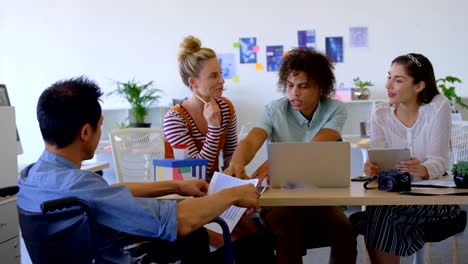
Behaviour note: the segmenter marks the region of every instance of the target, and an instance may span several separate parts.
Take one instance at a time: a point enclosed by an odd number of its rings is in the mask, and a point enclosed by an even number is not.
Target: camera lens
[[[395,187],[396,183],[393,177],[389,176],[388,176],[384,178],[382,184],[383,182],[384,189],[387,191],[392,191]]]

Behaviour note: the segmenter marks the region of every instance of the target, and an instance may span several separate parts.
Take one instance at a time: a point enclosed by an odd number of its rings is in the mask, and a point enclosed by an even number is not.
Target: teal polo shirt
[[[344,103],[331,99],[321,100],[318,105],[310,121],[303,117],[300,111],[294,111],[287,97],[282,98],[267,104],[257,119],[256,123],[256,127],[263,129],[267,132],[271,142],[310,142],[312,139],[321,129],[326,128],[335,130],[341,134],[341,132],[347,117],[347,112]]]

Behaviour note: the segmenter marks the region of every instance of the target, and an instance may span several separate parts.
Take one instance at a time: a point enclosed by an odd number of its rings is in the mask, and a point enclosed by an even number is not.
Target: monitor
[[[0,106],[11,106],[7,90],[6,85],[2,84],[0,84]],[[18,132],[18,130],[16,130],[17,138],[17,153],[18,155],[23,153],[22,145],[20,139]]]

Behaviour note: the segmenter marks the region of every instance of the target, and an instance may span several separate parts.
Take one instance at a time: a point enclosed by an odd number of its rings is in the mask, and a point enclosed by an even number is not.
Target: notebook
[[[306,187],[333,188],[348,187],[350,184],[350,146],[349,142],[313,142],[309,143],[269,143],[268,148],[269,174],[272,188],[297,188]]]

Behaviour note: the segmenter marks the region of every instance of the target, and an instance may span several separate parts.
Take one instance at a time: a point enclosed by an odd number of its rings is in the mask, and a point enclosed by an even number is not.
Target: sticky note
[[[238,42],[233,42],[233,47],[236,48],[240,48],[240,43]]]
[[[256,63],[255,65],[255,69],[258,70],[262,70],[263,68],[263,64],[261,63]]]
[[[232,80],[231,78],[232,82],[237,83],[241,80],[240,79],[238,75],[236,75],[232,76]]]
[[[256,45],[252,47],[252,51],[256,53],[260,50],[260,47],[257,45]]]

